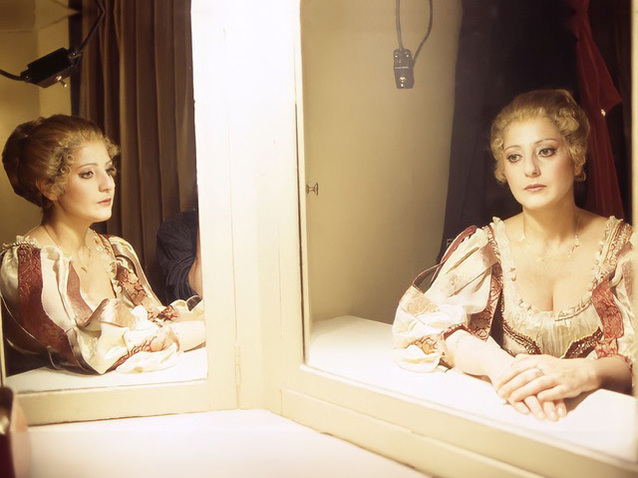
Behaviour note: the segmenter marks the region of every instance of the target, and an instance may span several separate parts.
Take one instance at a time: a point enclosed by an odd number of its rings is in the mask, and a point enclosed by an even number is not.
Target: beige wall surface
[[[435,262],[440,244],[445,210],[454,98],[454,78],[461,18],[460,0],[434,0],[433,29],[415,65],[415,84],[413,89],[397,90],[393,70],[393,51],[398,45],[395,24],[395,3],[382,0],[303,0],[301,25],[306,185],[319,184],[319,195],[306,195],[308,278],[311,318],[318,320],[348,314],[391,323],[399,299],[417,273]],[[401,3],[403,45],[414,53],[426,30],[429,14],[427,2],[411,0]]]
[[[50,0],[24,1],[19,2],[2,0],[0,4],[0,68],[15,74],[19,74],[26,69],[28,63],[59,48],[68,47],[68,25],[66,21],[57,21],[65,18],[66,10]],[[0,76],[0,147],[4,148],[6,140],[17,125],[40,116],[48,116],[55,113],[70,113],[70,92],[60,85],[54,85],[46,89],[33,85],[11,80]],[[40,222],[40,209],[14,194],[3,169],[0,173],[0,243],[11,242],[17,234],[23,234]]]

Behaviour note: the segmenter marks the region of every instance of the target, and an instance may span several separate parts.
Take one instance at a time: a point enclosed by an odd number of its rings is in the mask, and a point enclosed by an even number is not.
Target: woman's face
[[[64,219],[92,223],[105,221],[111,217],[113,200],[115,189],[114,177],[116,170],[104,144],[98,141],[85,144],[76,150],[73,154],[73,162],[65,185],[64,192],[56,198],[51,198],[58,217]]]
[[[568,143],[551,121],[544,116],[511,123],[504,134],[504,174],[509,187],[516,200],[526,209],[540,209],[558,205],[565,201],[573,201],[573,186],[575,175],[574,164],[570,156]]]

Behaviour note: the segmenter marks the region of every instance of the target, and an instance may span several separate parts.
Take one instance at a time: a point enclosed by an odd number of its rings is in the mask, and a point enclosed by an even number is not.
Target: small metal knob
[[[306,192],[308,195],[310,192],[314,192],[318,197],[319,191],[319,187],[318,183],[315,183],[312,187],[308,185],[305,186]]]

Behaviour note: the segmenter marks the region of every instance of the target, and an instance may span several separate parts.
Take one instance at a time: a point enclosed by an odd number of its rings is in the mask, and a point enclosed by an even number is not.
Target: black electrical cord
[[[104,8],[99,0],[92,0],[98,6],[99,14],[94,22],[88,34],[81,44],[77,47],[67,50],[68,54],[68,58],[74,67],[77,67],[81,56],[89,41],[94,34],[102,20],[105,14]],[[0,75],[16,81],[20,81],[31,82],[27,70],[20,75],[16,75],[0,69]]]
[[[93,23],[91,29],[86,37],[80,45],[80,46],[74,49],[73,54],[74,57],[80,56],[83,52],[91,38],[97,29],[103,18],[105,14],[104,8],[99,0],[92,0],[97,6],[99,11],[99,15]]]
[[[415,63],[422,48],[429,37],[432,29],[433,21],[433,0],[429,0],[429,20],[427,30],[414,55],[413,59],[413,63]],[[400,14],[400,6],[401,0],[396,0],[395,12],[396,22],[397,37],[400,51],[404,51],[402,39],[401,19]]]
[[[400,0],[396,0],[395,9],[395,16],[397,36],[399,48],[402,52],[404,50],[402,40],[401,20],[400,15]]]
[[[429,18],[428,27],[425,35],[415,53],[414,58],[415,63],[420,52],[426,41],[430,35],[432,29],[433,23],[433,0],[429,0]]]
[[[4,76],[10,79],[18,81],[22,81],[22,78],[19,76],[12,74],[1,69],[0,70],[0,75]]]

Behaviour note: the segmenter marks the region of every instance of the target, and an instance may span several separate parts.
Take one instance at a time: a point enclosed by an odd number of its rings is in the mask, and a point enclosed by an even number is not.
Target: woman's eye
[[[108,168],[107,169],[106,171],[108,175],[112,177],[116,176],[117,172],[117,168],[113,166]]]
[[[83,172],[82,172],[78,175],[83,179],[91,179],[89,178],[93,177],[93,171],[85,171]]]
[[[520,159],[520,155],[516,154],[510,154],[506,156],[506,159],[511,163],[513,163],[519,160]]]
[[[557,151],[556,148],[542,148],[538,153],[540,157],[548,157],[553,156],[556,152]]]

